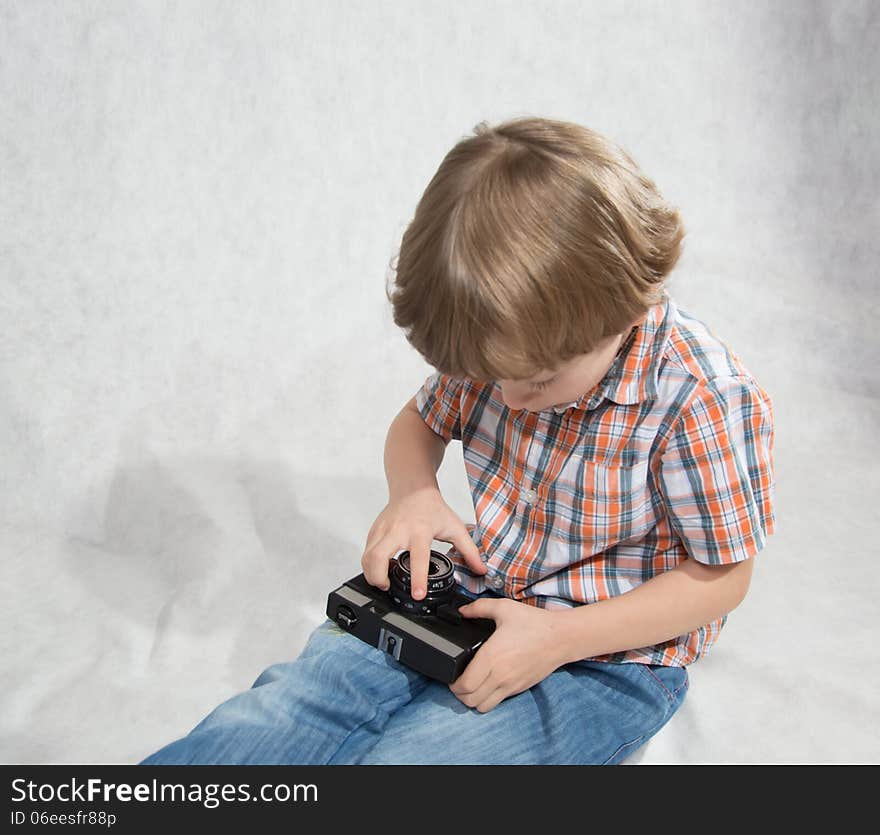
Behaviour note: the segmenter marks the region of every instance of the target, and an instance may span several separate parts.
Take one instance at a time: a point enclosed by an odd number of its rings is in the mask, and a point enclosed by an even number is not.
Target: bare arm
[[[624,594],[595,603],[558,611],[560,628],[560,647],[566,663],[590,657],[658,644],[690,632],[719,618],[736,608],[746,595],[750,582],[754,558],[733,564],[720,566],[706,565],[689,558],[674,568],[656,576]]]
[[[424,421],[413,398],[398,414],[392,422],[386,439],[384,460],[389,492],[389,502],[371,526],[361,563],[368,583],[385,590],[389,588],[388,566],[394,552],[402,550],[409,550],[413,598],[420,599],[426,595],[431,545],[434,538],[452,543],[475,573],[481,574],[486,572],[480,553],[465,524],[443,499],[435,476],[445,454],[445,439],[433,431]]]
[[[446,446],[444,439],[432,431],[425,422],[418,411],[414,397],[404,407],[392,422],[387,435],[384,452],[384,465],[389,491],[389,498],[393,501],[425,487],[439,490],[436,474],[443,460]]]

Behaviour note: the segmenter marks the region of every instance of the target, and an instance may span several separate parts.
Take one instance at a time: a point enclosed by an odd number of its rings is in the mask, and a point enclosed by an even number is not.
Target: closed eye
[[[555,376],[544,381],[537,383],[530,384],[531,389],[536,391],[540,391],[544,389],[551,383],[557,379]]]

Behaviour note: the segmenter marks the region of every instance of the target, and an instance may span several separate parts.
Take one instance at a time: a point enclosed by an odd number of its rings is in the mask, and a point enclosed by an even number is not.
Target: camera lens
[[[411,593],[411,580],[410,551],[404,551],[392,562],[389,574],[390,580],[389,593],[395,603],[406,610],[415,614],[434,615],[437,605],[450,601],[453,596],[455,583],[453,564],[444,554],[430,550],[426,594],[421,600],[414,600]]]

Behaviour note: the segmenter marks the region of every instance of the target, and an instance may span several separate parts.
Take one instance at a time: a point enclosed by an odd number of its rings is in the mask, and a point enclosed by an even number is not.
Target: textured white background
[[[683,213],[689,236],[669,288],[681,308],[702,319],[735,350],[775,401],[778,531],[758,558],[751,589],[709,656],[691,667],[691,690],[681,711],[630,763],[871,762],[878,758],[878,428],[880,413],[878,126],[880,5],[869,2],[182,2],[2,2],[0,6],[0,436],[2,584],[0,588],[0,760],[23,763],[134,762],[186,732],[222,700],[249,686],[267,665],[294,657],[323,615],[328,590],[359,571],[367,530],[387,499],[382,450],[390,421],[431,371],[392,323],[383,289],[390,261],[422,190],[449,148],[478,122],[532,114],[581,122],[618,140]],[[439,477],[446,498],[467,522],[474,520],[458,443],[451,445]]]

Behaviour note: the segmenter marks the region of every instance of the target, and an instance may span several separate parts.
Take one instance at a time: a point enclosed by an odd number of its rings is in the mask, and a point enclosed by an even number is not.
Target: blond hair
[[[621,147],[593,130],[571,122],[529,117],[510,120],[492,127],[483,120],[448,152],[426,188],[403,235],[393,273],[393,289],[386,288],[395,323],[403,329],[410,344],[435,368],[454,377],[479,380],[524,379],[543,369],[553,369],[574,356],[592,351],[603,338],[625,331],[663,297],[663,281],[678,261],[685,232],[678,210],[664,201],[655,185]]]

